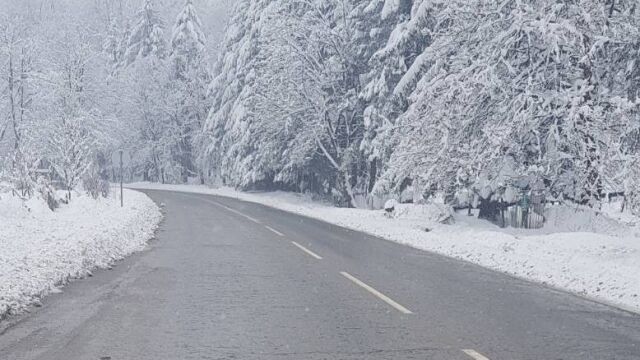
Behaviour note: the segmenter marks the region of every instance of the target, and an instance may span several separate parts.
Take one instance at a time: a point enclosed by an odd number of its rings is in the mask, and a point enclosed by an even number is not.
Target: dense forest
[[[638,99],[640,80],[640,18],[636,1],[552,0],[367,0],[359,1],[317,0],[251,0],[237,3],[214,74],[210,95],[212,108],[205,125],[201,167],[228,184],[245,188],[283,188],[329,194],[345,205],[371,205],[377,195],[400,194],[417,201],[441,192],[448,202],[460,204],[499,197],[511,202],[522,190],[542,190],[548,198],[596,205],[607,193],[625,193],[636,207],[640,173],[638,154],[640,143]]]
[[[330,198],[340,206],[377,207],[390,196],[417,203],[438,195],[451,205],[464,206],[490,200],[516,201],[521,194],[536,191],[548,199],[596,206],[610,194],[624,195],[627,206],[640,212],[640,13],[634,0],[236,0],[216,57],[212,60],[200,5],[190,0],[181,3],[171,23],[152,0],[141,1],[137,12],[116,11],[118,1],[103,1],[113,7],[102,29],[82,29],[74,17],[66,21],[33,19],[17,22],[0,19],[0,112],[0,153],[4,183],[27,194],[38,186],[43,168],[50,169],[70,188],[89,175],[110,176],[110,152],[123,147],[133,154],[131,178],[169,183],[202,182],[248,189],[278,189],[311,193]]]

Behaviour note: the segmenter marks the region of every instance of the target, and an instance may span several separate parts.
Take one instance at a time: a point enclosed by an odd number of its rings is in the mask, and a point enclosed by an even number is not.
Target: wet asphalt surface
[[[406,247],[359,233],[255,204],[214,196],[146,191],[156,202],[164,204],[166,217],[149,249],[118,263],[112,270],[97,271],[93,277],[71,283],[62,293],[46,297],[42,306],[27,314],[0,324],[0,360],[51,360],[310,359],[468,359],[512,360],[609,359],[640,359],[640,316],[455,260]],[[405,313],[341,273],[345,272],[409,312]]]

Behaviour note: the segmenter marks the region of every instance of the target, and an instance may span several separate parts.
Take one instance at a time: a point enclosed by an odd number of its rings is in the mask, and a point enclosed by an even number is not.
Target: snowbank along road
[[[101,271],[89,280],[72,283],[63,293],[46,298],[42,307],[12,323],[0,336],[1,359],[44,359],[50,360],[99,359],[462,359],[490,360],[545,359],[640,359],[640,316],[635,315],[473,265],[400,245],[260,205],[214,196],[154,191],[146,191],[156,202],[165,204],[166,220],[150,250],[127,259],[112,271]]]

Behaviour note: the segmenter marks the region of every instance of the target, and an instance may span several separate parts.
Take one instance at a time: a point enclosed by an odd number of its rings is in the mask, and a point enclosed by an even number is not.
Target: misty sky
[[[141,8],[143,0],[0,0],[0,17],[14,17],[19,16],[31,20],[35,23],[44,23],[49,20],[54,22],[58,19],[65,17],[71,17],[88,26],[94,27],[98,31],[104,28],[114,16],[133,19],[137,11]],[[234,2],[233,0],[193,0],[199,12],[208,41],[207,48],[210,55],[215,55],[227,21],[229,12]],[[155,0],[155,7],[160,10],[166,23],[166,35],[170,36],[170,29],[175,17],[184,4],[184,0]],[[118,16],[121,12],[125,16]]]

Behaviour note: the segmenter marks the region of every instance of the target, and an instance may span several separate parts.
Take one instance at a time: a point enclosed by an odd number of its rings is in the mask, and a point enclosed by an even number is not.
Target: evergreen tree
[[[451,1],[441,15],[448,31],[438,35],[425,53],[432,63],[410,98],[411,107],[401,116],[396,137],[398,144],[393,151],[385,178],[379,185],[385,190],[388,180],[397,188],[408,179],[420,179],[428,189],[437,189],[452,195],[457,192],[470,190],[485,200],[499,197],[504,188],[514,185],[531,189],[534,184],[545,183],[550,195],[582,203],[596,204],[606,190],[620,188],[621,164],[628,150],[620,140],[630,138],[633,122],[637,122],[636,105],[628,101],[625,91],[617,91],[610,76],[630,68],[627,61],[611,63],[610,49],[629,42],[627,27],[616,28],[616,16],[608,18],[602,4],[588,0],[558,4],[553,1]]]
[[[163,59],[167,56],[166,45],[166,41],[164,37],[164,23],[154,8],[152,0],[145,0],[144,6],[138,13],[138,19],[131,32],[128,42],[127,49],[124,60],[125,64],[129,65],[140,58],[145,58],[149,56],[153,56],[159,59]]]
[[[238,3],[227,32],[212,84],[212,109],[202,137],[202,162],[228,184],[243,187],[280,187],[333,195],[341,204],[362,205],[359,198],[377,193],[385,197],[405,191],[411,184],[416,201],[443,191],[449,202],[471,193],[485,200],[501,198],[509,187],[530,188],[543,186],[550,196],[595,205],[606,192],[624,189],[630,194],[635,192],[630,169],[637,163],[640,140],[637,98],[640,86],[638,54],[638,14],[632,1],[600,2],[593,0],[561,2],[550,0],[414,0],[284,1],[246,0]]]
[[[259,53],[258,45],[259,41],[258,36],[261,32],[263,11],[273,1],[267,0],[240,0],[235,5],[232,17],[227,27],[220,54],[213,71],[213,78],[210,88],[211,111],[205,123],[205,131],[201,138],[200,161],[202,170],[210,181],[219,179],[228,184],[240,186],[259,182],[264,176],[251,166],[250,157],[254,149],[248,128],[254,121],[251,98],[254,94],[255,71]]]
[[[198,174],[195,164],[193,150],[197,132],[201,130],[205,118],[209,110],[209,102],[207,98],[207,89],[210,77],[207,67],[205,51],[205,36],[201,29],[201,23],[191,0],[187,0],[174,25],[171,43],[171,78],[175,81],[171,84],[175,91],[173,99],[174,105],[173,119],[171,129],[174,135],[170,138],[174,148],[173,152],[175,160],[181,166],[181,179],[186,182],[189,176],[194,176]]]
[[[202,26],[193,4],[192,0],[187,0],[182,10],[177,17],[173,29],[171,41],[171,52],[170,56],[173,63],[175,75],[178,78],[184,77],[186,72],[189,72],[191,67],[201,67],[203,62],[204,56],[206,39],[202,30]]]
[[[373,186],[383,171],[391,152],[395,146],[393,133],[397,119],[408,107],[408,97],[414,89],[420,77],[428,67],[428,58],[421,55],[431,42],[439,21],[439,12],[444,5],[442,0],[421,0],[400,2],[393,0],[388,0],[370,7],[370,16],[377,21],[377,31],[381,39],[376,42],[378,46],[369,63],[369,71],[365,77],[365,85],[360,95],[364,105],[363,115],[365,127],[365,135],[361,148],[370,163],[371,180],[369,186],[369,191],[373,191]]]

